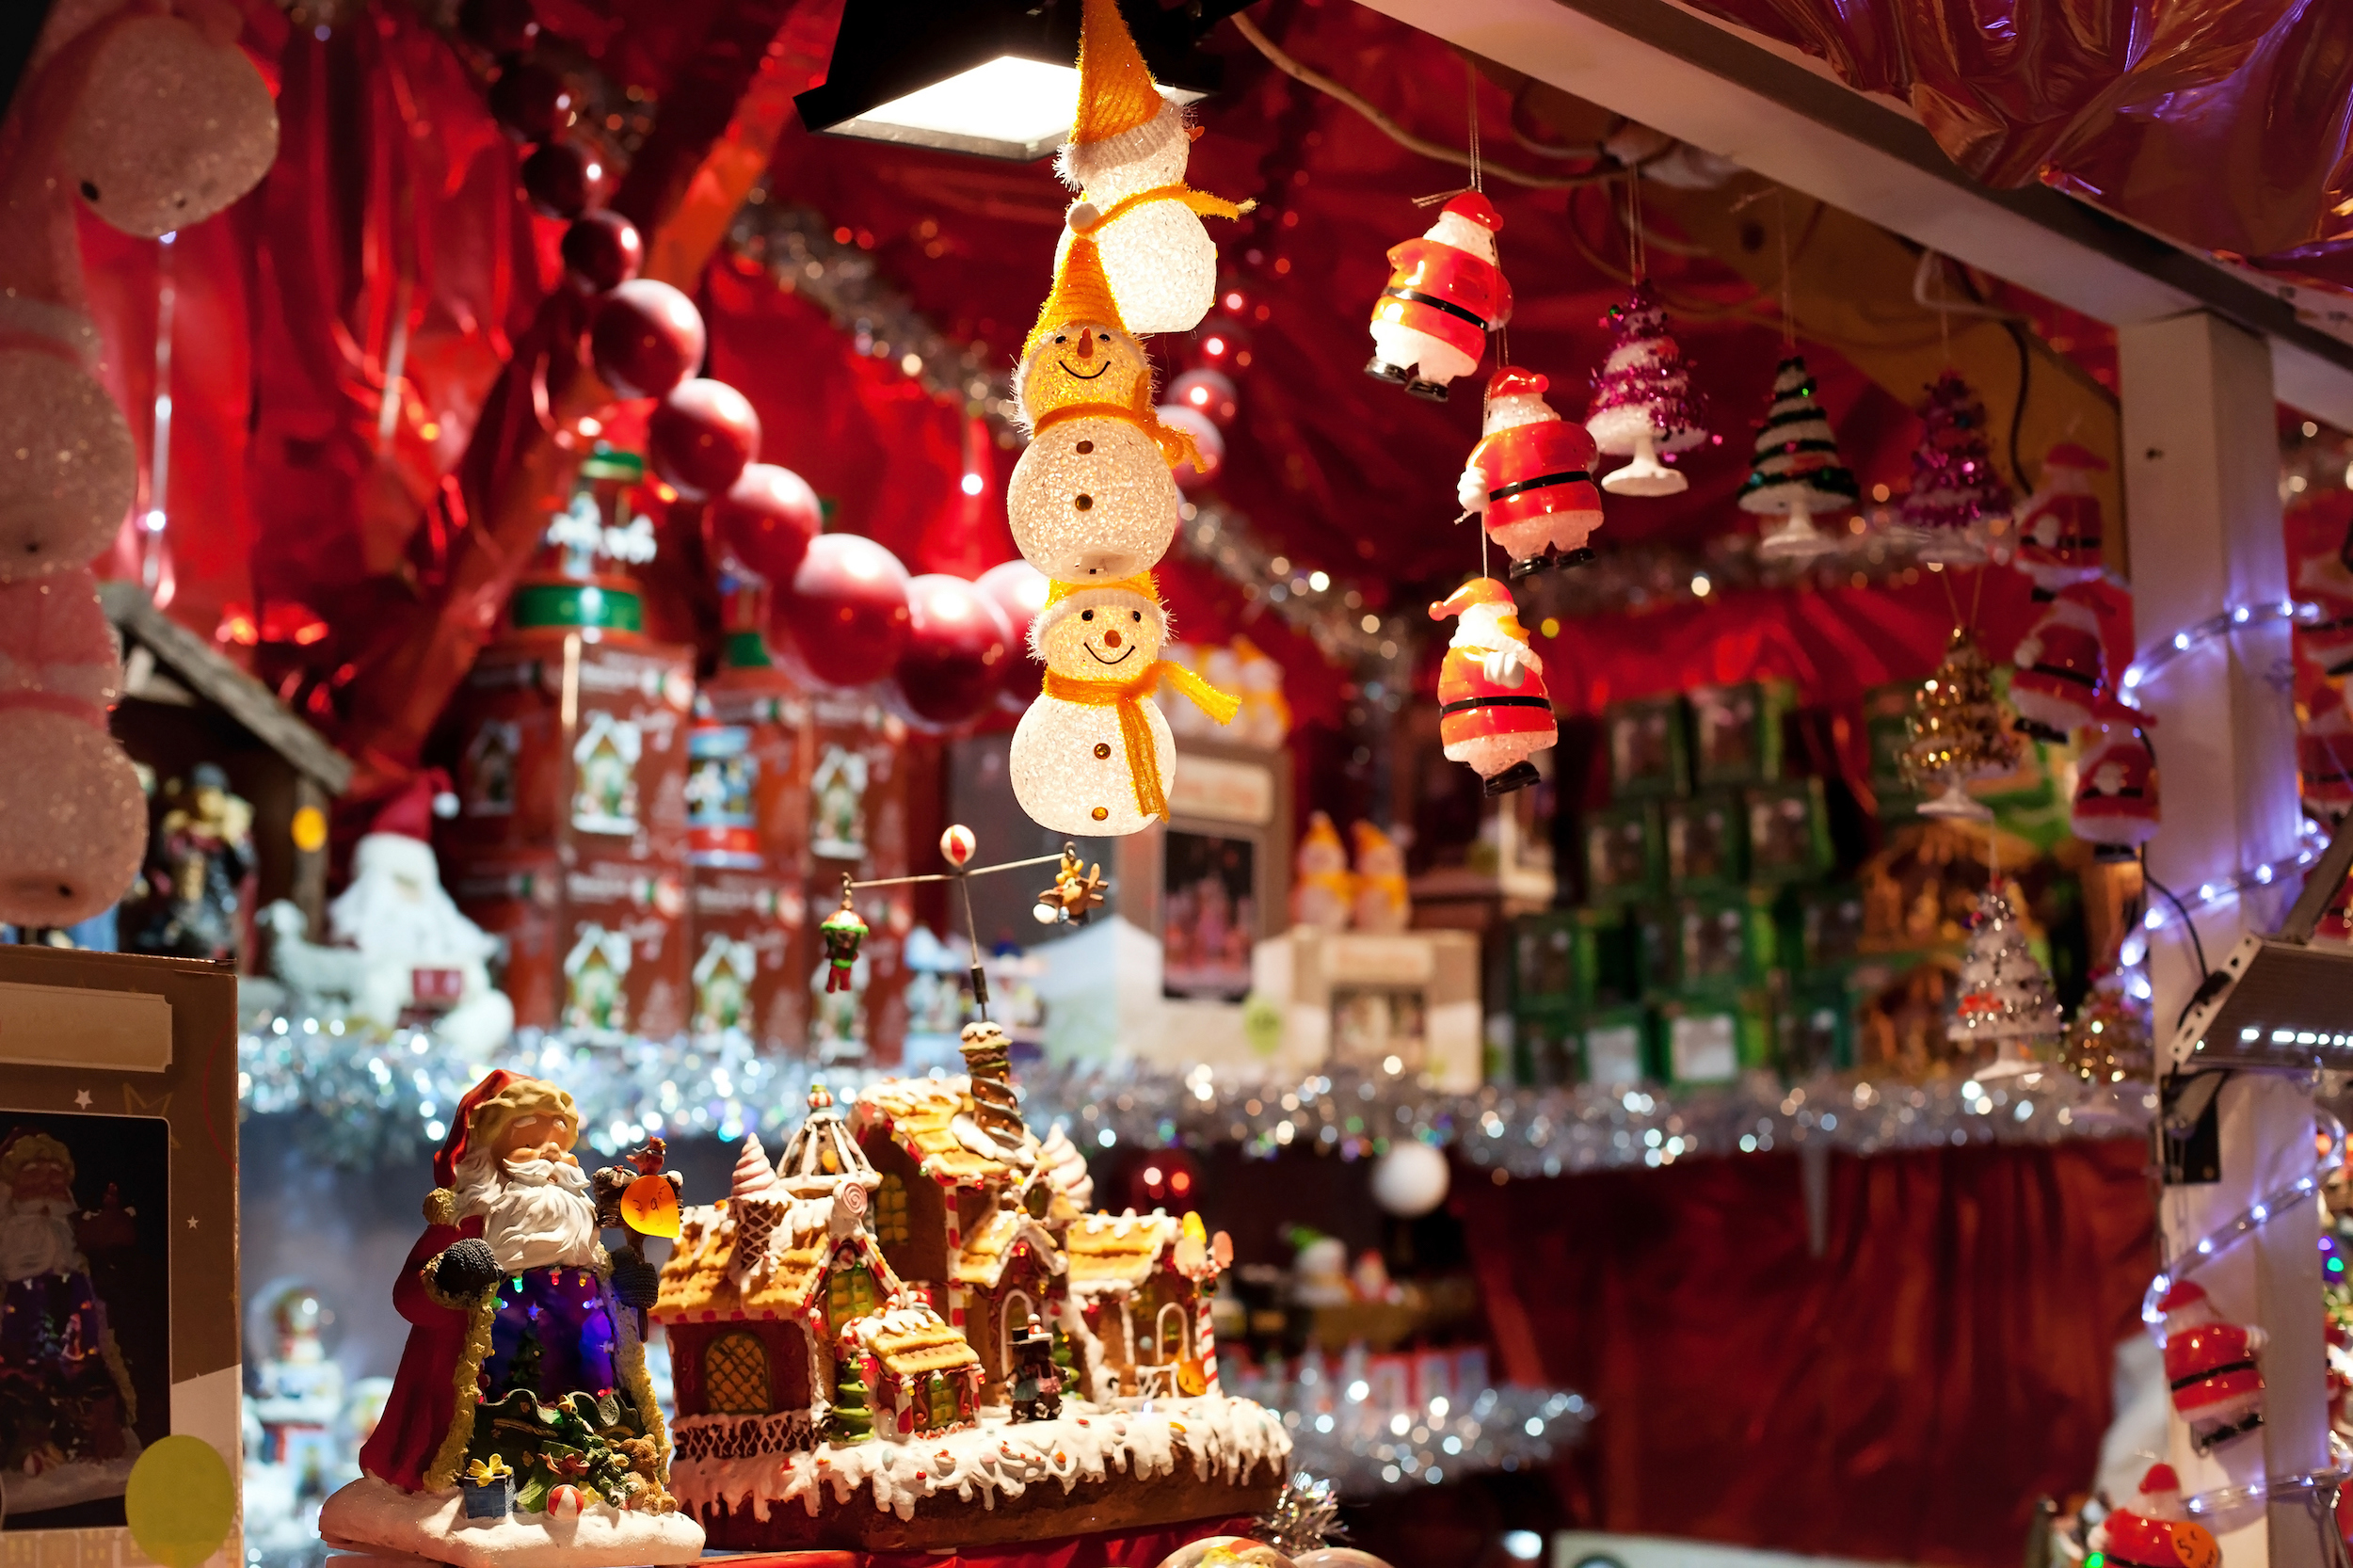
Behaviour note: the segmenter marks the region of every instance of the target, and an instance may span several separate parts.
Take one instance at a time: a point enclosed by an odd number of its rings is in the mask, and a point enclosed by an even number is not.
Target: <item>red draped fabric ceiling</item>
[[[2020,1561],[2036,1497],[2065,1500],[2089,1484],[2109,1414],[2114,1346],[2137,1329],[2137,1304],[2155,1262],[2145,1144],[2127,1138],[2058,1146],[1831,1158],[1826,1252],[1810,1256],[1799,1158],[1774,1153],[1495,1187],[1467,1181],[1457,1191],[1505,1373],[1579,1389],[1600,1407],[1589,1444],[1557,1466],[1581,1525],[1887,1562],[2004,1565]]]

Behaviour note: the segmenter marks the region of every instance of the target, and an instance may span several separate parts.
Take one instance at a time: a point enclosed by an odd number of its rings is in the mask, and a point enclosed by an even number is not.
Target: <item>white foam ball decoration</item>
[[[1177,199],[1164,198],[1140,203],[1095,232],[1103,269],[1125,327],[1137,336],[1191,331],[1207,315],[1216,300],[1217,250],[1200,216]],[[1066,228],[1055,257],[1058,274],[1070,240]]]
[[[1385,1211],[1402,1218],[1414,1218],[1430,1213],[1443,1204],[1450,1187],[1450,1172],[1445,1156],[1439,1149],[1415,1139],[1398,1142],[1376,1161],[1371,1179],[1374,1197]]]
[[[1017,726],[1009,749],[1009,776],[1017,803],[1032,819],[1052,833],[1075,836],[1123,836],[1139,832],[1156,821],[1140,812],[1115,707],[1068,702],[1048,696],[1033,700]],[[1173,780],[1176,761],[1174,738],[1166,717],[1150,697],[1138,700],[1150,733],[1164,790]]]
[[[1051,424],[1020,455],[1007,487],[1008,518],[1016,547],[1031,564],[1050,578],[1072,583],[1109,582],[1150,568],[1167,552],[1178,521],[1179,493],[1159,445],[1133,423],[1115,418],[1071,418]]]
[[[123,232],[152,238],[192,225],[225,209],[256,185],[275,159],[279,134],[273,98],[258,70],[236,44],[210,42],[196,26],[171,16],[149,15],[114,24],[98,44],[60,144],[61,172],[102,219]]]
[[[0,349],[0,580],[14,580],[86,565],[113,540],[136,496],[138,469],[134,440],[118,406],[95,378],[64,358],[37,350]]]
[[[132,762],[103,728],[75,717],[40,708],[0,710],[0,922],[35,927],[67,926],[97,915],[122,898],[138,872],[147,842],[147,800]]]

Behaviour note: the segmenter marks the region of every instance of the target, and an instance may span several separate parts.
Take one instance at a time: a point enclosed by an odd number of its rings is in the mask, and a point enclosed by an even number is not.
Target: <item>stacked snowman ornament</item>
[[[1161,655],[1170,627],[1150,572],[1173,541],[1181,502],[1172,471],[1198,457],[1191,434],[1160,420],[1153,400],[1152,367],[1134,331],[1188,331],[1213,300],[1215,257],[1197,215],[1235,216],[1241,210],[1182,185],[1190,133],[1178,109],[1162,104],[1112,0],[1086,0],[1080,54],[1080,109],[1061,168],[1083,192],[1067,215],[1052,287],[1015,375],[1020,412],[1032,437],[1007,486],[1008,517],[1016,547],[1051,583],[1030,632],[1031,651],[1046,664],[1042,693],[1024,713],[1012,741],[1009,772],[1017,801],[1033,820],[1058,834],[1132,835],[1164,815],[1175,766],[1174,737],[1152,695],[1164,682],[1175,685],[1223,725],[1239,703]]]

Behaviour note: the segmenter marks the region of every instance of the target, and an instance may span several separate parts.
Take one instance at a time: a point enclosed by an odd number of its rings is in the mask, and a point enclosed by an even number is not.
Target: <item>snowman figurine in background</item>
[[[1509,574],[1514,582],[1541,569],[1579,565],[1593,558],[1587,540],[1603,520],[1600,492],[1591,474],[1598,454],[1593,439],[1583,426],[1561,419],[1546,401],[1547,377],[1515,367],[1504,367],[1491,379],[1485,395],[1481,440],[1473,448],[1458,485],[1458,500],[1465,512],[1481,514],[1486,533],[1513,559]]]
[[[1024,347],[1016,378],[1021,414],[1032,434],[1007,484],[1007,515],[1016,547],[1032,566],[1058,582],[1084,584],[1128,579],[1157,564],[1174,537],[1181,500],[1170,471],[1193,451],[1189,436],[1160,423],[1153,406],[1151,367],[1142,345],[1127,329],[1113,302],[1095,240],[1078,232],[1070,237],[1051,292]],[[1082,202],[1072,211],[1074,225],[1092,215]]]
[[[1009,771],[1016,800],[1032,820],[1056,834],[1106,836],[1130,835],[1167,814],[1166,781],[1173,776],[1175,750],[1170,726],[1150,695],[1164,679],[1221,723],[1230,722],[1239,701],[1183,667],[1160,659],[1169,625],[1151,577],[1143,573],[1096,587],[1055,582],[1031,630],[1032,649],[1046,664],[1043,695],[1026,711],[1010,744]]]
[[[1438,692],[1442,749],[1448,759],[1470,765],[1481,777],[1488,796],[1500,795],[1540,781],[1540,774],[1528,759],[1558,742],[1557,723],[1542,675],[1543,664],[1516,617],[1516,605],[1507,586],[1492,579],[1480,576],[1428,610],[1433,621],[1454,617],[1458,622],[1441,666]]]
[[[1128,327],[1137,334],[1185,332],[1198,325],[1215,300],[1217,255],[1201,217],[1235,218],[1253,209],[1193,190],[1185,184],[1191,142],[1197,134],[1181,106],[1161,98],[1114,0],[1084,0],[1079,61],[1080,95],[1077,121],[1057,157],[1057,172],[1096,215],[1083,232],[1096,239],[1112,294]],[[1066,230],[1056,263],[1059,271],[1077,230]]]
[[[1375,347],[1366,374],[1432,401],[1446,401],[1449,382],[1472,373],[1485,353],[1487,333],[1508,324],[1512,308],[1511,289],[1498,265],[1496,240],[1503,222],[1500,215],[1481,191],[1465,190],[1446,203],[1434,224],[1420,237],[1402,241],[1386,253],[1393,271],[1373,310],[1369,328]]]

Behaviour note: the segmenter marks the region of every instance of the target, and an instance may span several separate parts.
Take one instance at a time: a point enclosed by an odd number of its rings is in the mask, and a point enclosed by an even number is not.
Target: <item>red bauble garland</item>
[[[687,378],[701,364],[706,345],[704,324],[693,302],[675,287],[653,280],[636,279],[619,284],[599,304],[590,328],[590,350],[597,374],[623,398],[663,396]]]
[[[781,591],[790,587],[812,542],[822,531],[823,512],[814,491],[797,473],[778,466],[755,462],[747,465],[728,491],[712,500],[706,516],[718,554]]]
[[[650,415],[648,426],[648,456],[655,472],[687,499],[698,501],[728,492],[758,455],[761,433],[758,416],[747,400],[730,385],[706,377],[683,381],[665,394]]]
[[[786,592],[774,600],[771,625],[792,668],[814,684],[840,689],[860,688],[891,672],[909,634],[908,574],[893,553],[874,541],[856,535],[831,534],[812,539]]]
[[[643,261],[643,241],[636,227],[626,218],[610,211],[588,212],[570,224],[561,241],[560,253],[572,284],[585,294],[602,294],[636,277]]]
[[[977,584],[952,575],[927,574],[911,578],[907,590],[909,619],[907,641],[894,666],[894,704],[912,722],[938,729],[952,728],[976,719],[995,703],[1005,664],[1015,656],[1013,634],[1007,616]]]
[[[520,178],[526,195],[541,216],[562,220],[576,219],[587,212],[599,195],[603,174],[602,167],[591,152],[573,142],[549,141],[537,147],[521,162]]]
[[[1046,575],[1018,556],[986,570],[974,584],[1004,614],[1013,641],[1012,655],[1001,664],[1000,703],[1014,712],[1022,712],[1042,693],[1043,665],[1031,652],[1028,645],[1031,624],[1043,608],[1051,584]]]

